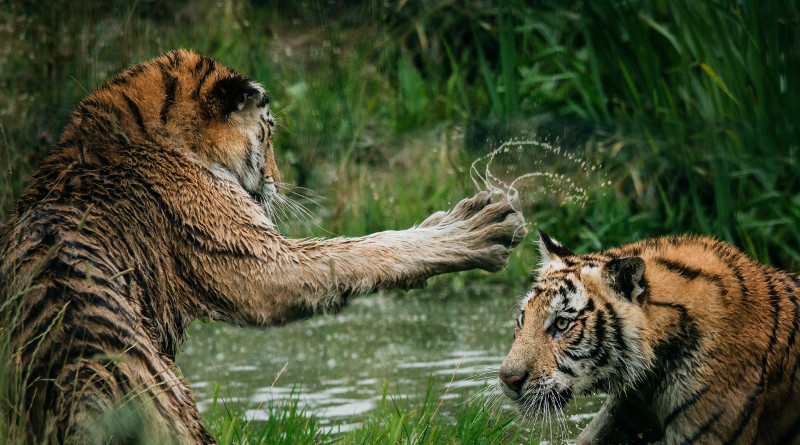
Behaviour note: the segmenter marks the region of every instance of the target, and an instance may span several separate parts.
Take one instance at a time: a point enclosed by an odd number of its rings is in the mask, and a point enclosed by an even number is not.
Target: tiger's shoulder
[[[0,234],[0,331],[17,364],[20,381],[33,382],[21,392],[32,426],[27,431],[40,443],[55,433],[62,442],[93,422],[94,416],[129,396],[138,395],[154,414],[153,429],[179,435],[194,443],[213,442],[195,406],[189,388],[173,368],[186,327],[194,318],[235,316],[235,306],[199,283],[197,276],[186,269],[200,265],[228,291],[234,275],[220,272],[215,258],[270,249],[253,240],[258,236],[275,239],[274,227],[264,208],[276,195],[279,177],[271,138],[274,124],[265,88],[212,59],[188,50],[176,50],[120,73],[81,101],[75,108],[57,144],[48,153],[15,206],[14,214]]]

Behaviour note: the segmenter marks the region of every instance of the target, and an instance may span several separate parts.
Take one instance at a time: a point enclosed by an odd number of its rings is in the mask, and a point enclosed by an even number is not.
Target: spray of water
[[[589,200],[589,188],[595,186],[604,187],[610,185],[600,167],[571,152],[563,150],[560,146],[534,140],[511,140],[504,143],[489,153],[476,159],[471,165],[470,176],[478,189],[487,189],[494,193],[507,196],[512,204],[518,207],[521,189],[532,186],[531,194],[547,193],[560,198],[563,203],[577,204],[581,207],[585,206]],[[517,155],[521,162],[509,165],[507,160]],[[506,160],[506,165],[497,165]],[[505,169],[504,173],[498,173],[500,169]]]

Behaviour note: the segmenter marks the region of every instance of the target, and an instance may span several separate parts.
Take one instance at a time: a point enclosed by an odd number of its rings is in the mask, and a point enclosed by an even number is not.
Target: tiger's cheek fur
[[[261,85],[246,78],[208,58],[192,53],[181,53],[178,63],[157,62],[159,69],[141,74],[144,82],[158,84],[163,95],[154,94],[144,100],[153,102],[153,107],[141,111],[144,116],[159,117],[173,146],[182,146],[194,153],[210,170],[233,173],[236,179],[249,193],[263,195],[266,191],[265,182],[279,182],[280,175],[275,164],[271,141],[274,125],[267,94]],[[154,91],[155,87],[149,90],[141,88],[137,91]]]
[[[265,105],[261,106],[248,100],[245,104],[246,109],[226,118],[210,122],[205,131],[205,139],[214,143],[205,147],[204,153],[213,164],[221,165],[233,172],[244,188],[250,193],[263,195],[276,190],[266,190],[267,183],[278,183],[281,177],[275,162],[272,144],[272,134],[274,123],[269,107]],[[257,91],[252,101],[257,101],[259,97],[265,95],[262,88],[256,84],[251,84]]]

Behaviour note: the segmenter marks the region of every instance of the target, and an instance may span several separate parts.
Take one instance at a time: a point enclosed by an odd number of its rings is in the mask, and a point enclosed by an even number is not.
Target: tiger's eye
[[[556,327],[560,330],[562,330],[566,329],[569,325],[569,320],[565,318],[561,317],[560,317],[556,319],[555,323]]]

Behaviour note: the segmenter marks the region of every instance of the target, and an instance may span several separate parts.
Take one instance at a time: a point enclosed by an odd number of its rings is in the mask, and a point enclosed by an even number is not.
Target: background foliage
[[[288,181],[315,191],[328,200],[311,209],[319,218],[317,232],[353,234],[405,226],[471,192],[472,184],[465,172],[471,161],[510,138],[532,138],[553,142],[602,166],[604,175],[612,181],[612,194],[605,189],[579,210],[539,196],[522,196],[529,221],[548,230],[557,221],[559,238],[578,249],[592,249],[665,233],[698,232],[714,235],[738,245],[761,260],[794,270],[800,257],[798,229],[798,97],[798,2],[720,1],[499,1],[345,2],[198,1],[186,5],[156,0],[136,2],[4,2],[0,16],[0,123],[4,171],[0,204],[5,217],[39,158],[57,138],[72,106],[114,73],[175,47],[187,47],[208,54],[267,85],[282,128],[277,141],[280,161]]]

